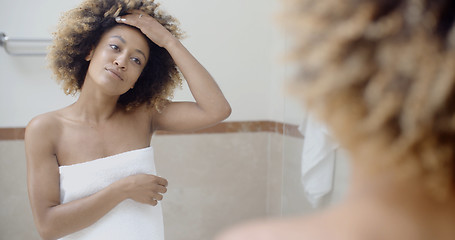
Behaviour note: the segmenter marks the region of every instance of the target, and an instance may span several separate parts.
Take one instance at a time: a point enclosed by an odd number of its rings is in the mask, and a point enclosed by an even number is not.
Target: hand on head
[[[166,47],[168,43],[169,43],[177,39],[166,29],[166,28],[159,23],[156,19],[144,12],[139,10],[133,10],[129,14],[117,17],[116,20],[118,23],[122,23],[133,26],[139,29],[152,41],[156,44],[161,47]]]

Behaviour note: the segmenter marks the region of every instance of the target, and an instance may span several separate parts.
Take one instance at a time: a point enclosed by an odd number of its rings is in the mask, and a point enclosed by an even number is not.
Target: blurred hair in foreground
[[[235,227],[220,235],[216,240],[307,240],[366,240],[426,240],[430,239],[455,240],[455,100],[455,32],[454,27],[455,1],[451,0],[283,0],[285,8],[281,20],[293,42],[289,56],[297,72],[292,82],[288,85],[290,93],[304,104],[305,108],[325,122],[338,142],[349,152],[351,160],[351,174],[348,191],[341,202],[319,212],[310,215],[255,221]]]
[[[381,161],[360,163],[370,165],[372,169],[398,168],[406,176],[420,177],[432,196],[442,200],[455,191],[455,32],[454,28],[455,4],[452,0],[284,0],[285,10],[282,20],[286,29],[292,36],[294,46],[290,57],[298,70],[292,85],[292,95],[301,97],[307,107],[329,125],[338,141],[352,153],[382,156]]]

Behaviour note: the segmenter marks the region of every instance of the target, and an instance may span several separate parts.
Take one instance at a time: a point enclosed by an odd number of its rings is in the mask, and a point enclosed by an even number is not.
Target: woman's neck
[[[80,120],[90,123],[95,124],[99,124],[108,120],[118,111],[118,107],[117,103],[119,96],[110,96],[96,90],[96,88],[90,88],[90,86],[86,86],[81,89],[80,95],[78,99],[72,106],[73,110]]]
[[[403,224],[402,229],[410,229],[410,231],[423,231],[422,234],[439,234],[453,228],[453,224],[455,224],[455,197],[453,192],[445,199],[439,199],[435,198],[425,185],[422,177],[403,177],[403,172],[396,168],[392,168],[380,171],[373,171],[354,162],[352,167],[350,188],[346,196],[345,204],[358,207],[363,206],[374,214],[370,217],[381,216],[385,217],[379,222],[390,225],[398,225]]]

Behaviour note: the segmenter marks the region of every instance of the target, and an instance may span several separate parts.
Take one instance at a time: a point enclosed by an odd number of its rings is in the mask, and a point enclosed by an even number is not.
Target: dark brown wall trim
[[[0,140],[23,140],[24,138],[25,132],[25,128],[0,128]]]
[[[220,133],[254,132],[274,132],[290,136],[297,137],[303,137],[298,130],[298,126],[290,124],[282,123],[271,121],[237,121],[235,122],[223,122],[211,127],[196,131],[192,132],[175,132],[159,131],[155,134],[160,135],[167,135],[190,134]],[[23,140],[25,133],[25,128],[0,128],[0,140]]]

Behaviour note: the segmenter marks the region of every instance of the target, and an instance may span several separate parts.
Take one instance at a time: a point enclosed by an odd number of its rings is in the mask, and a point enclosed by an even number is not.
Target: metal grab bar
[[[48,53],[44,52],[15,52],[11,51],[8,47],[8,42],[30,43],[32,43],[46,44],[47,45],[51,43],[52,39],[33,39],[13,38],[9,38],[5,33],[1,32],[0,33],[0,47],[4,48],[6,53],[13,56],[44,56]]]

